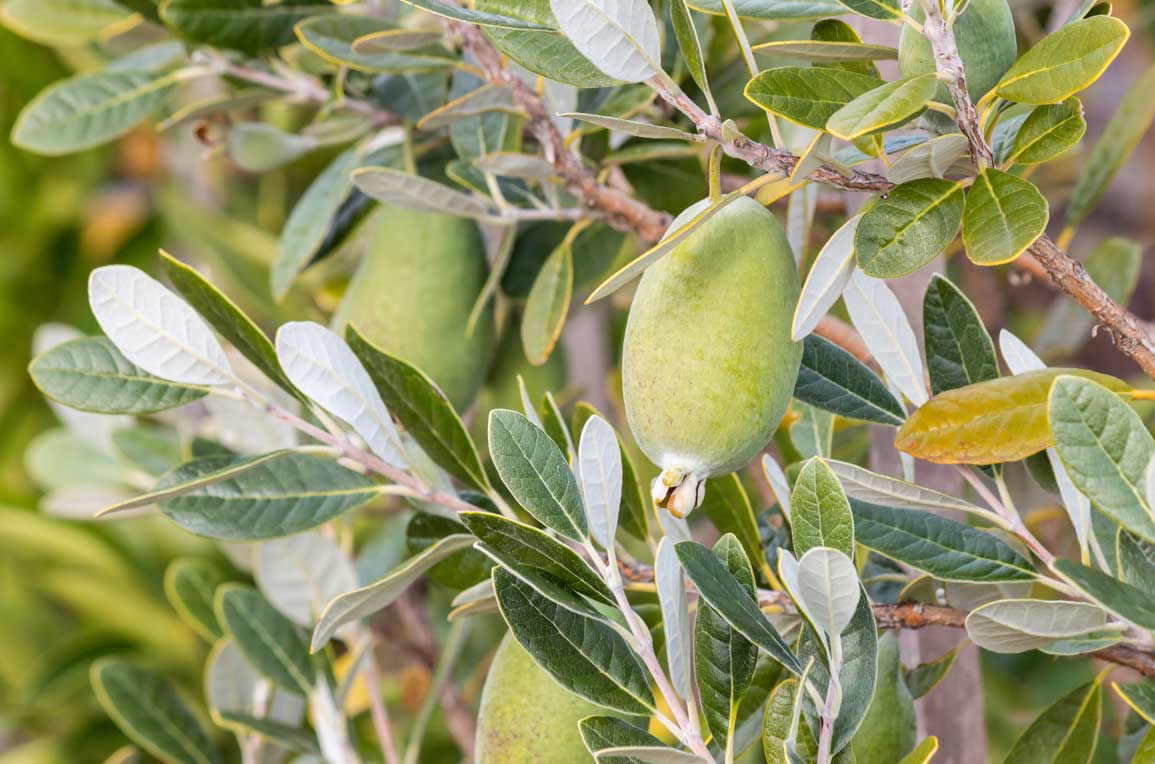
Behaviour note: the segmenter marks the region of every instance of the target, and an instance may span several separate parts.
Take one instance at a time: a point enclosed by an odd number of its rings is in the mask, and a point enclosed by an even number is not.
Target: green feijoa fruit
[[[503,640],[490,667],[481,696],[476,735],[476,764],[537,764],[544,761],[553,764],[589,764],[591,757],[580,736],[578,724],[584,717],[607,713],[603,709],[567,691],[537,665],[517,641],[507,635]]]
[[[789,402],[801,360],[802,344],[791,341],[791,319],[800,289],[795,261],[781,225],[770,212],[750,198],[740,198],[710,218],[645,272],[631,307],[625,332],[622,367],[624,402],[631,430],[644,453],[664,471],[654,482],[654,500],[681,516],[700,504],[706,478],[731,472],[748,463],[768,443]],[[679,229],[711,203],[705,199],[684,211],[671,225],[670,231]]]
[[[470,405],[483,382],[492,359],[495,342],[495,328],[492,308],[487,308],[469,336],[466,331],[469,315],[488,273],[483,243],[475,222],[464,218],[386,207],[381,212],[366,253],[351,282],[333,320],[339,333],[350,323],[371,342],[422,370],[432,378],[460,413]]]
[[[1017,43],[1012,13],[1007,0],[969,0],[964,10],[955,22],[953,28],[958,49],[965,69],[968,93],[976,100],[992,88],[1017,59]],[[909,26],[904,26],[900,35],[899,54],[899,69],[902,77],[911,77],[934,72],[936,68],[929,40]],[[919,23],[924,20],[924,12],[919,4],[915,3],[911,13]],[[938,101],[951,102],[944,86],[940,87]]]

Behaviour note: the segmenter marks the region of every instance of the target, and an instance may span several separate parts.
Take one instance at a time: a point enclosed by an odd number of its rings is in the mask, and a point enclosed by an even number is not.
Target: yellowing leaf
[[[989,464],[1020,460],[1052,445],[1052,435],[1047,419],[1047,402],[1050,389],[1056,378],[1062,375],[1073,375],[1093,380],[1119,394],[1130,389],[1124,382],[1113,377],[1085,370],[1056,368],[996,379],[946,391],[936,395],[914,413],[898,431],[895,442],[896,448],[915,457],[938,463]]]

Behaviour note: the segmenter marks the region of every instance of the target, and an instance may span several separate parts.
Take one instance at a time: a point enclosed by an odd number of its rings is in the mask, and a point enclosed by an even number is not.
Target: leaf
[[[205,397],[209,391],[207,386],[166,381],[150,374],[127,359],[106,337],[87,337],[64,342],[35,358],[29,367],[29,373],[36,387],[50,399],[74,409],[103,414],[143,414],[154,413],[187,404]]]
[[[160,254],[161,269],[169,281],[194,310],[274,383],[291,393],[295,393],[294,387],[282,370],[278,361],[274,345],[260,328],[231,300],[194,269],[162,250]]]
[[[906,417],[902,407],[878,377],[868,368],[846,351],[821,337],[811,334],[804,339],[802,360],[793,396],[808,404],[843,417],[890,425],[900,425]]]
[[[631,456],[622,445],[621,438],[615,434],[618,443],[622,469],[620,510],[617,516],[620,528],[641,541],[648,537],[648,512],[650,505],[650,500],[647,492],[643,490],[637,476],[638,472],[633,464]],[[572,429],[576,432],[582,432],[589,417],[598,416],[604,418],[591,404],[579,400],[574,407],[572,418]],[[590,499],[586,495],[587,513]],[[590,523],[591,529],[595,524],[591,519]]]
[[[43,90],[22,109],[12,130],[11,140],[17,146],[28,151],[46,155],[63,155],[102,145],[126,133],[158,109],[173,91],[183,75],[176,73],[129,71],[103,71],[64,79]]]
[[[1145,470],[1155,452],[1155,442],[1137,414],[1108,389],[1089,379],[1079,379],[1063,376],[1057,379],[1051,389],[1048,413],[1057,453],[1076,487],[1091,500],[1096,508],[1130,532],[1150,542],[1155,540],[1155,512],[1148,502],[1144,490]]]
[[[682,570],[674,550],[672,538],[663,537],[659,543],[655,557],[654,569],[655,581],[661,613],[669,676],[676,692],[684,699],[691,698],[693,662],[689,607]]]
[[[783,581],[791,590],[791,595],[805,603],[805,609],[814,625],[831,638],[839,636],[849,624],[858,606],[861,591],[856,570],[849,557],[838,549],[819,546],[810,548],[797,562],[797,577],[788,583]]]
[[[795,409],[798,419],[789,426],[789,437],[795,448],[803,458],[816,457],[826,457],[830,455],[833,444],[834,415],[830,413],[798,400]]]
[[[777,67],[762,72],[749,81],[744,90],[746,98],[761,108],[805,127],[824,130],[828,121],[838,110],[858,97],[883,84],[878,78],[853,72],[817,67]]]
[[[762,461],[763,472],[781,511],[784,517],[788,519],[791,515],[790,496],[790,483],[781,467],[771,454],[763,454]]]
[[[481,11],[438,0],[402,0],[408,4],[436,15],[485,27],[494,27],[510,29],[539,30],[550,30],[549,26],[513,16]]]
[[[957,133],[950,133],[932,139],[911,148],[894,161],[886,173],[889,180],[894,183],[900,184],[923,178],[936,178],[957,177],[956,172],[961,166],[966,168],[968,177],[975,172],[969,158],[969,143],[965,137]]]
[[[187,41],[240,51],[252,55],[295,42],[294,25],[312,15],[336,10],[332,6],[319,2],[311,5],[299,2],[283,2],[276,4],[265,4],[260,0],[167,0],[161,7],[160,15],[163,22]]]
[[[853,324],[862,336],[866,345],[892,384],[910,401],[920,406],[927,401],[922,363],[914,333],[896,297],[882,280],[876,279],[856,270],[843,294],[843,300]]]
[[[490,513],[482,512],[463,512],[458,515],[471,533],[497,554],[497,560],[517,574],[522,568],[531,568],[558,586],[609,606],[616,606],[613,595],[605,583],[576,552],[537,528]]]
[[[1004,760],[1004,764],[1089,764],[1094,755],[1099,735],[1102,707],[1101,677],[1072,691],[1039,715],[1015,742]]]
[[[288,725],[299,725],[304,714],[306,702],[305,698],[291,691],[274,687],[257,671],[239,651],[234,640],[229,636],[216,642],[207,659],[204,672],[205,697],[210,715],[218,725],[227,726],[221,718],[223,712],[243,713],[250,716],[261,715],[273,721]]]
[[[235,712],[223,712],[219,714],[223,724],[254,735],[294,751],[305,754],[316,754],[320,752],[317,740],[313,733],[293,726],[287,725],[252,715]]]
[[[655,706],[643,667],[636,655],[618,632],[597,620],[576,614],[544,598],[526,584],[501,568],[493,570],[494,587],[502,614],[514,636],[538,665],[569,691],[598,705],[628,714],[645,714]]]
[[[901,12],[898,0],[839,0],[840,4],[857,14],[871,18],[890,21],[899,18]]]
[[[93,664],[90,672],[92,685],[101,706],[127,737],[149,753],[162,759],[180,764],[219,764],[221,757],[196,718],[173,687],[168,682],[122,658],[106,657]]]
[[[732,627],[796,675],[801,674],[802,668],[797,658],[759,609],[755,598],[743,587],[741,583],[709,549],[693,541],[683,541],[674,546],[687,575],[697,588],[700,596],[708,604]]]
[[[581,737],[588,751],[595,756],[601,751],[610,748],[629,746],[656,747],[662,745],[660,741],[645,731],[623,720],[608,716],[590,716],[581,720],[578,725]],[[602,760],[603,764],[637,764],[637,759],[621,758],[607,758]]]
[[[357,587],[357,574],[352,561],[333,539],[317,531],[313,531],[261,543],[257,546],[254,577],[261,592],[276,609],[299,626],[311,628],[327,604],[338,595]]]
[[[929,764],[939,749],[939,743],[937,737],[933,736],[929,736],[921,741],[914,749],[900,760],[897,764]]]
[[[833,63],[890,60],[897,60],[899,51],[892,47],[881,45],[830,40],[783,40],[759,44],[752,47],[752,51],[757,54],[798,59],[814,64],[829,64]]]
[[[842,107],[829,118],[825,126],[826,130],[837,137],[848,141],[904,122],[919,112],[936,94],[939,84],[935,72],[886,83],[859,96]]]
[[[851,276],[854,265],[854,237],[861,216],[854,216],[836,230],[821,249],[810,268],[796,306],[792,322],[792,340],[800,341],[812,332],[821,319],[839,298]]]
[[[1116,552],[1119,579],[1144,591],[1155,591],[1155,544],[1142,541],[1131,534],[1120,529],[1117,535]],[[1150,474],[1146,485],[1151,486]]]
[[[768,700],[763,720],[762,743],[765,759],[770,764],[792,764],[794,760],[806,762],[806,758],[792,758],[790,754],[799,744],[806,753],[817,747],[808,727],[799,728],[798,722],[805,693],[798,694],[800,680],[792,678],[783,681],[774,688]]]
[[[1035,164],[1048,161],[1062,155],[1079,142],[1087,129],[1082,105],[1078,98],[1072,97],[1058,104],[1039,106],[1028,115],[1015,136],[1010,153],[1004,161],[1008,164]]]
[[[1155,686],[1148,681],[1137,683],[1111,683],[1116,692],[1126,703],[1130,708],[1149,724],[1155,724]]]
[[[1095,372],[1060,368],[1034,372],[996,379],[942,392],[914,412],[898,431],[895,442],[896,448],[918,458],[939,463],[990,464],[1020,460],[1053,444],[1050,427],[1047,418],[1047,398],[1057,377],[1071,374],[1105,383],[1119,393],[1129,388],[1121,381]]]
[[[711,764],[708,760],[689,752],[678,749],[663,746],[654,747],[648,746],[627,746],[604,749],[595,758],[599,764],[625,757],[647,764]]]
[[[405,462],[399,436],[377,388],[355,353],[337,334],[314,322],[300,321],[283,324],[276,334],[276,352],[283,371],[297,388],[323,408],[348,423],[376,455],[392,466],[403,467]]]
[[[384,167],[364,167],[353,170],[353,183],[359,190],[368,196],[391,205],[420,212],[433,212],[487,220],[500,219],[500,210],[488,199],[458,191],[442,184],[398,170]]]
[[[732,474],[708,479],[701,509],[722,535],[733,534],[751,563],[765,569],[764,553],[754,508],[738,475]]]
[[[790,528],[795,554],[801,557],[811,549],[818,547],[829,547],[840,551],[848,557],[854,557],[855,527],[850,505],[836,476],[823,459],[813,458],[805,463],[795,482],[791,498]]]
[[[539,522],[571,540],[579,541],[588,535],[585,513],[578,486],[565,457],[545,432],[517,412],[501,409],[489,413],[489,450],[497,472],[515,499]]]
[[[1037,576],[1029,559],[991,533],[929,512],[888,507],[852,500],[857,541],[869,549],[923,571],[942,581],[969,581],[984,582],[1033,580]]]
[[[428,29],[412,29],[401,27],[383,30],[360,36],[354,40],[352,48],[355,53],[367,55],[407,51],[441,43],[444,38],[443,32],[436,28]]]
[[[989,517],[989,512],[965,500],[915,484],[870,471],[850,463],[834,460],[826,460],[827,464],[839,479],[843,489],[850,498],[891,507],[916,511],[957,511],[973,513]]]
[[[157,491],[187,484],[212,475],[211,483],[159,502],[161,511],[180,526],[195,534],[231,541],[248,541],[281,537],[313,528],[375,498],[380,491],[371,480],[328,459],[303,454],[281,452],[252,464],[238,464],[233,456],[213,456],[196,459],[181,466],[164,476],[157,484]],[[218,479],[223,470],[230,476]]]
[[[281,687],[307,696],[317,679],[303,632],[269,603],[261,594],[251,587],[235,584],[227,584],[217,589],[216,606],[218,616],[230,633],[238,649],[253,667]]]
[[[700,90],[704,93],[709,93],[709,84],[705,64],[705,59],[697,31],[686,0],[673,0],[670,4],[670,12],[671,22],[681,53],[691,77]]]
[[[639,121],[601,115],[575,112],[566,112],[557,114],[558,117],[573,119],[612,131],[622,133],[636,137],[660,140],[675,140],[693,142],[701,142],[699,136],[676,128]]]
[[[192,558],[178,558],[165,567],[164,588],[167,599],[183,620],[207,641],[213,642],[225,635],[217,619],[214,607],[215,590],[227,580],[218,567],[200,559]]]
[[[609,77],[626,82],[639,82],[662,73],[659,29],[655,17],[646,0],[551,0],[550,6],[561,30],[577,49],[599,69]]]
[[[758,652],[756,647],[732,627],[708,604],[699,603],[695,626],[694,647],[695,674],[706,726],[715,742],[722,748],[733,749],[740,704],[747,692],[754,677]],[[755,594],[755,579],[748,559],[734,536],[726,535],[716,545],[713,551],[749,595]]]
[[[863,214],[855,235],[855,256],[858,265],[866,275],[881,278],[894,278],[910,274],[929,262],[946,248],[958,233],[963,216],[964,192],[960,183],[941,179],[925,178],[900,184]]]
[[[968,258],[979,265],[998,265],[1013,261],[1044,233],[1049,217],[1049,209],[1046,199],[1030,181],[992,168],[983,168],[967,194],[962,223],[963,239]]]
[[[510,152],[492,152],[473,161],[475,166],[485,172],[493,175],[537,181],[546,181],[555,177],[556,171],[553,164],[543,156]]]
[[[775,20],[800,19],[804,20],[821,18],[825,16],[836,15],[842,12],[842,5],[831,0],[734,0],[733,4],[739,16],[745,18]],[[694,0],[690,7],[703,12],[718,15],[727,15],[720,0]]]
[[[1055,570],[1069,580],[1096,602],[1120,617],[1136,625],[1149,630],[1155,629],[1155,601],[1144,591],[1101,572],[1067,559],[1060,559],[1055,562]]]
[[[912,668],[903,667],[902,671],[904,681],[912,697],[916,700],[925,696],[939,684],[947,675],[961,652],[960,647],[956,646],[935,660],[920,664]]]
[[[348,344],[363,366],[389,412],[401,422],[405,430],[431,459],[457,479],[482,492],[492,490],[476,448],[468,432],[447,398],[430,378],[417,368],[377,347],[359,333],[355,325],[346,328]]]
[[[578,453],[578,471],[590,534],[595,541],[607,550],[614,545],[623,490],[623,462],[621,450],[615,430],[600,416],[595,414],[588,419],[581,431]]]
[[[993,379],[999,376],[998,362],[993,343],[975,307],[956,285],[941,275],[935,274],[928,285],[923,302],[924,345],[932,392],[937,394],[943,391]]]
[[[1102,631],[1108,626],[1108,613],[1101,608],[1092,604],[1068,601],[1009,599],[985,604],[972,611],[966,619],[966,628],[971,640],[984,649],[1000,653],[1017,653],[1039,648],[1058,640]]]
[[[494,85],[482,85],[429,112],[417,122],[418,129],[431,131],[458,124],[475,117],[498,112],[514,115],[522,113],[515,102],[511,88]]]
[[[538,274],[528,296],[521,322],[521,337],[527,360],[534,365],[544,364],[550,356],[563,328],[572,296],[574,271],[572,249],[567,240],[562,242],[546,260]]]
[[[549,0],[478,0],[473,8],[478,11],[506,16],[513,16],[546,27],[545,29],[519,29],[490,26],[485,30],[497,48],[516,62],[533,72],[562,83],[582,88],[603,87],[618,84],[618,80],[608,76],[586,58],[558,28],[558,23],[551,9]]]
[[[410,586],[435,564],[473,544],[474,538],[467,534],[456,534],[445,537],[422,552],[406,560],[388,574],[371,584],[343,594],[328,603],[313,632],[310,649],[314,654],[327,644],[339,627],[368,616],[390,605]]]
[[[443,47],[437,44],[403,51],[361,52],[356,50],[354,44],[359,39],[374,33],[394,30],[393,26],[382,20],[366,16],[342,15],[323,15],[303,20],[294,26],[296,36],[306,48],[326,61],[358,71],[373,73],[388,73],[432,71],[454,66],[454,60]]]
[[[150,276],[131,266],[111,265],[98,268],[90,274],[88,293],[93,313],[104,332],[128,360],[148,372],[164,379],[194,385],[221,385],[233,382],[233,374],[221,345],[202,318],[186,303]]]
[[[1155,101],[1149,97],[1155,86],[1155,66],[1150,66],[1128,89],[1091,151],[1074,189],[1066,211],[1065,227],[1072,230],[1085,219],[1115,178],[1155,118]]]
[[[126,8],[111,0],[9,0],[0,10],[0,19],[6,27],[23,37],[46,45],[59,46],[76,46],[98,41],[103,37],[110,37],[135,24],[136,20],[131,16]]]
[[[1095,16],[1066,25],[1046,37],[1029,49],[1004,74],[993,90],[994,94],[1012,102],[1031,104],[1059,103],[1093,83],[1105,70],[1118,54],[1130,35],[1130,31],[1122,21],[1110,16]]]

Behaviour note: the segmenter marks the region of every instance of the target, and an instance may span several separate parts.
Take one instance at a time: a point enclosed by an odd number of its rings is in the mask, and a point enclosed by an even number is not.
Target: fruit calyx
[[[674,516],[680,519],[685,517],[702,503],[704,497],[705,485],[708,475],[697,472],[689,472],[679,467],[667,467],[652,481],[651,494],[654,504],[667,510]]]

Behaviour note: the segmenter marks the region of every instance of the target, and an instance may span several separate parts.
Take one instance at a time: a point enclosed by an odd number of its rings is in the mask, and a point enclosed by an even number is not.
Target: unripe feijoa
[[[486,679],[480,703],[476,741],[476,764],[589,764],[592,759],[580,736],[578,722],[585,717],[606,713],[605,709],[595,706],[564,689],[535,664],[518,642],[507,635],[498,649]]]
[[[1013,17],[1007,0],[969,0],[964,10],[954,23],[953,29],[958,50],[964,66],[968,91],[972,99],[976,100],[991,89],[1015,61],[1017,56],[1017,44]],[[902,77],[911,77],[934,72],[936,68],[929,40],[920,33],[905,24],[900,35],[899,66]],[[920,22],[925,19],[920,4],[915,3],[911,14]],[[950,102],[944,86],[938,100]]]
[[[664,471],[655,483],[654,499],[681,516],[701,502],[701,485],[707,477],[731,472],[748,463],[769,441],[789,403],[800,364],[802,344],[791,341],[791,322],[800,287],[795,261],[782,227],[770,212],[750,198],[741,198],[718,212],[645,272],[631,307],[625,334],[622,367],[624,402],[631,430],[644,453]],[[678,229],[711,204],[705,199],[684,211],[671,225],[670,232]]]
[[[334,319],[338,332],[351,323],[370,341],[422,370],[433,379],[459,412],[469,406],[485,378],[495,347],[495,328],[492,308],[485,309],[470,337],[466,333],[468,317],[487,275],[484,247],[475,222],[464,218],[385,207],[379,214],[368,250],[354,275]]]

